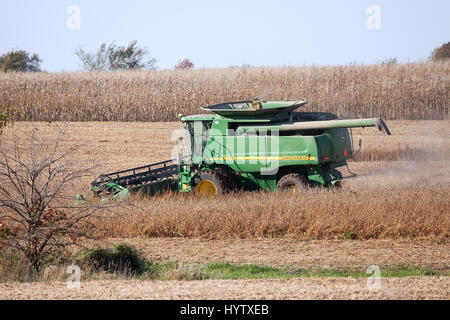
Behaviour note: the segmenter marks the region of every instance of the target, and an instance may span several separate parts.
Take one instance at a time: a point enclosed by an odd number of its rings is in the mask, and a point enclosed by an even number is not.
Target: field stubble
[[[383,278],[381,290],[367,290],[367,278],[343,278],[270,279],[234,280],[163,281],[121,280],[108,280],[83,282],[79,290],[67,289],[65,282],[11,283],[0,284],[0,299],[157,299],[191,299],[232,299],[250,300],[261,299],[278,299],[282,300],[297,299],[448,299],[448,290],[449,282],[448,277],[418,277],[396,278]]]

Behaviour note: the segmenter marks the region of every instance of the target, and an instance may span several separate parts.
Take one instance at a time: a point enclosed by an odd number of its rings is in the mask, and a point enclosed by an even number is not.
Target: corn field
[[[201,112],[200,107],[222,102],[255,99],[297,99],[304,98],[309,101],[304,111],[331,111],[342,117],[383,117],[387,119],[448,119],[450,100],[450,62],[433,63],[422,63],[371,65],[289,67],[245,67],[222,69],[98,72],[42,73],[0,73],[0,110],[18,109],[17,120],[36,121],[175,121],[179,114],[187,115]]]

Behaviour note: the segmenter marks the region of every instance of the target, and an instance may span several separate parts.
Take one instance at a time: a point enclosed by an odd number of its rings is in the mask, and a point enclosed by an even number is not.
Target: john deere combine
[[[193,191],[199,194],[212,196],[235,190],[290,190],[297,191],[307,185],[332,186],[343,179],[337,168],[347,165],[346,161],[354,155],[353,143],[348,128],[373,126],[389,135],[389,130],[382,118],[341,120],[333,113],[311,112],[297,112],[296,109],[306,104],[306,101],[253,101],[226,103],[201,108],[211,113],[181,117],[181,121],[185,124],[185,137],[177,140],[178,154],[177,158],[123,171],[100,175],[92,184],[92,190],[97,196],[111,198],[124,197],[131,193],[140,192],[152,195],[167,190],[178,192],[188,192]]]

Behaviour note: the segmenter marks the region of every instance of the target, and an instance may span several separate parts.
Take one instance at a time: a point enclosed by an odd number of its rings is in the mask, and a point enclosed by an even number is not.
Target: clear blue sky
[[[99,0],[15,0],[3,2],[0,23],[0,54],[15,48],[39,54],[43,61],[42,68],[48,71],[79,70],[78,59],[72,52],[80,46],[89,51],[97,49],[101,43],[115,41],[120,46],[137,39],[138,45],[150,48],[161,69],[172,68],[180,59],[189,58],[199,67],[225,67],[244,64],[277,66],[281,65],[344,64],[353,62],[370,64],[394,57],[401,62],[426,60],[433,49],[450,40],[450,0],[411,1],[401,0],[324,0],[320,1],[278,0],[229,0],[225,1],[181,0],[153,1],[125,0],[121,1]],[[66,12],[70,4],[80,7],[80,28],[71,30],[66,24],[71,15]],[[380,15],[367,14],[367,8],[372,5],[378,6]],[[378,29],[368,29],[367,20],[376,21]]]

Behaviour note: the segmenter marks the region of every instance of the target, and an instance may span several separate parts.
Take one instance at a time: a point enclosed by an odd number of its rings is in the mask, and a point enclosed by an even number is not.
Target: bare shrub
[[[182,69],[182,70],[186,69],[190,69],[194,68],[194,63],[189,59],[185,58],[185,59],[179,61],[177,65],[173,68],[178,69]]]
[[[105,271],[111,273],[118,273],[132,275],[140,275],[145,272],[149,272],[151,267],[151,262],[144,258],[141,253],[136,250],[133,246],[125,243],[118,243],[113,246],[113,248],[105,248],[99,247],[92,249],[86,248],[80,251],[76,260],[78,264],[85,266],[92,269],[92,271]]]
[[[30,274],[38,274],[43,260],[65,246],[75,243],[79,237],[88,236],[92,225],[86,219],[95,217],[95,213],[110,205],[93,202],[76,203],[70,187],[71,183],[89,174],[90,168],[79,168],[81,164],[75,159],[74,154],[78,147],[73,147],[63,153],[58,151],[66,128],[62,128],[54,142],[40,141],[34,129],[28,141],[28,146],[24,146],[22,141],[14,137],[12,141],[7,142],[2,139],[0,147],[0,247],[14,248],[22,253],[28,261]]]
[[[431,55],[430,60],[435,61],[440,61],[449,60],[450,58],[450,42],[444,43],[441,47],[434,49]]]

